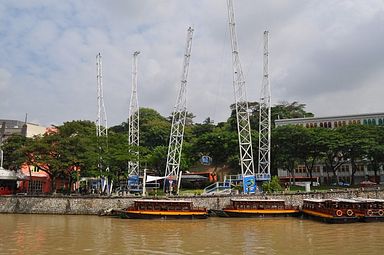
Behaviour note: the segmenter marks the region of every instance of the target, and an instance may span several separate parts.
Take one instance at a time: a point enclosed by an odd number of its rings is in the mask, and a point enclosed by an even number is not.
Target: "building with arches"
[[[384,113],[369,113],[367,114],[343,115],[338,116],[318,117],[287,119],[281,119],[275,120],[275,126],[294,125],[299,125],[308,128],[335,128],[353,124],[370,125],[377,125],[384,126]],[[376,183],[384,183],[384,169],[381,167],[377,174],[377,179],[374,178],[375,174],[373,170],[370,170],[365,162],[359,162],[357,171],[355,174],[355,182],[356,184],[362,181],[369,180]],[[326,170],[325,166],[321,164],[314,165],[313,174],[313,178],[321,183],[329,183],[332,178],[331,173]],[[352,166],[348,161],[340,166],[337,172],[339,180],[339,184],[347,185],[351,182]],[[306,169],[304,165],[298,165],[295,170],[294,176],[304,179],[308,177]],[[279,169],[278,174],[279,178],[283,180],[289,178],[290,174],[287,170]]]

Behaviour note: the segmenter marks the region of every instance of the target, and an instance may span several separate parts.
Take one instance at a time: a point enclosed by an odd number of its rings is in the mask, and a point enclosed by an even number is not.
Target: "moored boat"
[[[218,214],[219,216],[238,217],[258,217],[281,216],[296,216],[299,212],[299,208],[294,206],[286,205],[284,200],[272,199],[269,200],[265,199],[231,199],[230,205],[226,207],[222,210],[222,214]]]
[[[367,222],[380,221],[384,221],[384,200],[382,199],[377,199],[359,198],[354,199],[360,204],[359,208],[356,210],[356,214],[361,220],[362,221]]]
[[[194,207],[192,201],[178,200],[163,200],[144,199],[140,200],[135,200],[133,206],[127,208],[123,210],[113,210],[111,215],[118,216],[123,218],[142,219],[204,219],[208,217],[208,213],[206,208],[200,208]]]
[[[359,221],[358,215],[356,215],[357,210],[360,206],[358,201],[350,199],[304,199],[303,201],[302,212],[304,216],[306,216],[317,219],[324,222],[331,223],[350,223]]]

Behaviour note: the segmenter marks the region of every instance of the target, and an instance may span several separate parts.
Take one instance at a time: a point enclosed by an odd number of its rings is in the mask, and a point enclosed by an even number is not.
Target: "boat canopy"
[[[236,202],[285,202],[285,200],[281,199],[253,199],[241,198],[237,198],[235,199],[231,199],[231,201]]]
[[[146,179],[145,183],[146,181],[146,183],[155,181],[164,179],[167,177],[161,176],[151,176],[147,175]]]
[[[182,200],[172,200],[160,199],[162,200],[158,199],[142,199],[138,200],[134,200],[134,202],[140,202],[157,203],[192,203],[192,201]]]

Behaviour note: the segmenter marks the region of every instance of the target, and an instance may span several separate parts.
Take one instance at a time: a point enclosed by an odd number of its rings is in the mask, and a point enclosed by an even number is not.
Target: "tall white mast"
[[[238,134],[239,145],[240,149],[240,162],[242,174],[244,176],[254,175],[255,174],[254,170],[253,153],[252,149],[251,132],[250,126],[248,104],[246,94],[246,90],[245,81],[239,57],[239,52],[238,48],[237,37],[235,27],[235,21],[233,5],[233,0],[227,0],[228,12],[230,35],[232,51],[233,73],[233,83],[236,111]]]
[[[268,43],[269,32],[264,30],[264,42],[263,65],[263,76],[261,92],[260,99],[259,122],[259,157],[258,170],[256,176],[256,180],[259,181],[270,180],[270,155],[271,133],[271,94],[269,78],[268,61],[269,56]]]
[[[139,112],[137,90],[137,79],[138,59],[139,51],[135,51],[133,55],[132,72],[132,86],[130,103],[129,110],[129,117],[128,121],[129,129],[128,133],[129,139],[128,138],[129,146],[129,151],[132,156],[136,157],[128,163],[128,175],[131,176],[135,175],[139,175],[139,148],[138,150],[139,142]]]
[[[107,137],[108,135],[107,119],[104,102],[103,96],[103,92],[102,71],[102,57],[100,53],[96,55],[97,76],[97,100],[98,108],[96,124],[97,131],[97,136],[100,137],[104,136]]]
[[[177,180],[179,175],[180,160],[181,156],[185,123],[187,111],[186,106],[186,89],[190,58],[192,42],[193,30],[190,26],[187,31],[187,35],[185,52],[182,73],[181,80],[181,84],[179,92],[174,110],[172,114],[172,123],[169,143],[166,166],[165,175],[166,178],[172,178],[173,180]]]
[[[2,147],[2,143],[3,137],[5,130],[5,122],[1,124],[0,129],[0,169],[3,169],[3,156],[4,158]]]
[[[96,131],[97,141],[99,153],[98,167],[101,175],[104,180],[105,178],[105,184],[108,183],[107,178],[103,176],[103,171],[109,171],[109,168],[105,161],[105,156],[108,149],[108,132],[107,119],[104,102],[103,95],[102,69],[102,57],[100,53],[96,55],[97,79],[97,102],[98,108],[96,124]],[[103,193],[105,190],[105,185],[103,183],[101,188]]]

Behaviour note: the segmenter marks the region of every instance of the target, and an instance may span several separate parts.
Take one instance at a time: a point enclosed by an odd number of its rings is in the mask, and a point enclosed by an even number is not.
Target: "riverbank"
[[[36,196],[15,195],[11,196],[0,196],[0,213],[38,214],[82,215],[97,215],[111,208],[124,208],[132,205],[134,200],[141,198],[137,196],[117,197],[87,196],[63,196],[59,195],[45,196]],[[347,190],[320,192],[303,192],[291,193],[269,194],[241,195],[221,195],[199,196],[185,196],[171,197],[175,199],[189,200],[193,202],[195,206],[202,207],[209,209],[221,209],[230,203],[230,199],[234,197],[239,198],[245,198],[250,197],[272,199],[281,199],[285,200],[287,204],[301,206],[303,199],[312,198],[322,199],[333,198],[352,198],[359,197],[384,199],[384,189],[379,189],[369,190],[352,189]]]

